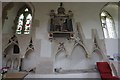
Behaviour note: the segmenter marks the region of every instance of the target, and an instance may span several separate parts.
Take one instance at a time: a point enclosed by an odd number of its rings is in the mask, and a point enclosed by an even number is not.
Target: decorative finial
[[[58,14],[65,14],[65,9],[63,7],[63,3],[61,1],[60,6],[57,11],[58,11]]]
[[[60,7],[64,6],[63,5],[62,1],[60,4]]]

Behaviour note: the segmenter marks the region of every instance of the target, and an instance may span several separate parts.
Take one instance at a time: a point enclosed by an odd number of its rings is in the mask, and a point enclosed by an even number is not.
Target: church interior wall
[[[59,3],[57,2],[51,3],[53,2],[43,2],[35,3],[37,2],[32,2],[33,6],[34,6],[35,10],[32,27],[32,31],[30,35],[33,39],[33,43],[35,50],[28,55],[28,57],[24,59],[23,68],[25,70],[31,68],[37,67],[36,73],[51,73],[53,72],[53,67],[56,67],[56,64],[59,68],[62,63],[62,66],[66,69],[71,69],[70,65],[74,63],[75,66],[72,69],[78,69],[87,68],[87,65],[82,65],[84,66],[80,67],[81,64],[87,64],[89,60],[87,59],[86,61],[80,62],[82,59],[82,58],[86,58],[85,57],[84,53],[81,48],[78,47],[72,52],[77,55],[73,55],[72,58],[74,58],[74,61],[69,61],[71,60],[65,58],[61,61],[63,55],[62,54],[57,58],[58,62],[58,63],[54,60],[55,56],[54,58],[59,42],[60,41],[56,42],[54,41],[50,42],[48,38],[48,32],[49,22],[50,18],[49,13],[51,9],[57,10],[58,6],[59,8]],[[101,45],[103,49],[103,51],[105,54],[107,49],[107,55],[112,55],[115,53],[117,53],[117,43],[113,44],[115,46],[111,49],[109,46],[113,45],[108,43],[112,43],[117,41],[115,40],[106,40],[104,45],[103,33],[100,21],[100,17],[99,15],[101,8],[107,3],[102,2],[96,3],[98,2],[88,3],[75,3],[63,2],[65,10],[66,8],[66,13],[69,9],[72,10],[74,15],[73,18],[73,27],[75,32],[76,22],[80,22],[81,25],[86,39],[85,40],[88,50],[90,53],[91,55],[92,49],[92,29],[97,29],[98,35],[101,40],[100,42],[102,43]],[[9,10],[8,11],[8,18],[9,19],[5,20],[3,27],[3,48],[7,43],[10,37],[11,36],[12,36],[13,29],[12,28],[14,25],[14,20],[19,9],[24,3],[15,3],[11,9]],[[65,46],[68,50],[69,51],[68,54],[69,54],[71,50],[71,46],[73,43],[65,39],[61,40],[61,41],[65,43],[66,46]],[[95,60],[91,60],[92,62],[89,67],[89,68],[93,68],[95,66],[91,65],[96,63],[94,61],[98,59],[93,59]],[[115,16],[115,21],[117,24],[117,16]],[[25,47],[25,45],[21,45],[21,47]],[[79,65],[77,65],[76,66],[77,62],[79,62]],[[45,68],[48,71],[46,72],[45,72]],[[114,13],[111,15],[115,15]],[[105,47],[107,48],[105,51]],[[26,40],[27,44],[29,41],[27,42]],[[49,67],[49,68],[47,67],[48,65]],[[22,41],[24,41],[23,39]],[[63,53],[64,55],[64,52]],[[76,58],[77,57],[79,58]],[[76,64],[75,63],[76,61]],[[43,65],[45,66],[42,66]]]

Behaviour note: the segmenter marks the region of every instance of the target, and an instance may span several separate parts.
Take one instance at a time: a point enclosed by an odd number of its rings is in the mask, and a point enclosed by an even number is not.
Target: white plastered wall
[[[32,25],[34,32],[32,35],[34,38],[35,43],[33,44],[37,47],[35,47],[35,51],[29,56],[30,58],[24,62],[24,69],[25,69],[29,68],[27,66],[28,64],[30,67],[30,68],[35,67],[35,65],[39,65],[36,67],[40,68],[40,65],[38,64],[42,63],[43,64],[41,65],[49,66],[46,64],[49,62],[49,63],[53,65],[53,54],[55,54],[55,51],[54,51],[56,47],[53,47],[51,42],[48,39],[48,30],[49,22],[50,16],[49,18],[49,13],[51,9],[57,10],[59,3],[53,2],[55,3],[47,2],[48,3],[42,2],[44,3],[31,3],[34,5],[35,9],[34,19],[33,22],[33,27]],[[76,22],[80,22],[83,29],[84,34],[86,39],[88,39],[88,42],[86,42],[90,50],[91,46],[88,44],[91,44],[91,40],[90,40],[92,35],[91,34],[91,29],[97,29],[98,33],[98,37],[99,35],[100,39],[103,39],[103,35],[101,26],[99,14],[100,10],[105,4],[104,2],[99,3],[95,2],[91,3],[84,3],[86,2],[80,3],[71,3],[67,2],[66,4],[64,1],[64,8],[65,8],[67,12],[69,9],[73,11],[74,15],[73,22],[74,28],[74,30],[76,25],[75,24]],[[15,19],[18,8],[21,6],[20,4],[16,3],[16,7],[18,4],[18,6],[16,9],[15,6],[11,9],[8,13],[10,17],[7,21],[6,19],[6,23],[3,27],[3,34],[7,34],[12,33],[12,29],[11,28],[13,25],[13,20]],[[79,48],[77,48],[74,53],[78,53]],[[52,69],[53,66],[52,65],[49,72],[51,73]],[[65,46],[69,49],[70,49],[69,45]],[[42,67],[41,67],[41,69],[46,69]],[[34,65],[32,64],[30,63],[35,63]],[[45,61],[45,63],[43,63],[44,61]],[[37,72],[40,73],[40,71]],[[82,54],[77,54],[80,55]],[[70,44],[72,44],[71,42]],[[42,73],[44,73],[43,71]],[[43,62],[42,61],[43,59]]]

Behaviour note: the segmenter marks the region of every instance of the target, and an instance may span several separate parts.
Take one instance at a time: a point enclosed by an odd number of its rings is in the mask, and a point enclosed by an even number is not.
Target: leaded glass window
[[[24,15],[22,13],[19,17],[18,21],[17,30],[16,29],[17,34],[21,34],[22,32],[23,23]]]
[[[18,12],[18,22],[17,23],[16,34],[30,34],[31,27],[32,19],[32,13],[30,9],[31,8],[29,8],[25,6],[21,8]]]
[[[116,38],[117,37],[115,27],[114,21],[111,15],[106,11],[102,11],[100,15],[101,17],[102,26],[104,34],[104,37],[107,38]]]

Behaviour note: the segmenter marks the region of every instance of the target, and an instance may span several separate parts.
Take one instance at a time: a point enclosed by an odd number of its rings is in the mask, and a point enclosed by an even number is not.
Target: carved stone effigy
[[[78,46],[82,47],[85,52],[85,55],[87,59],[89,57],[89,53],[87,49],[85,43],[84,45],[84,40],[85,38],[81,27],[80,23],[77,23],[76,29],[77,29],[76,33],[76,37],[74,39],[74,43],[71,54],[72,54],[74,49],[76,49],[74,48]]]

